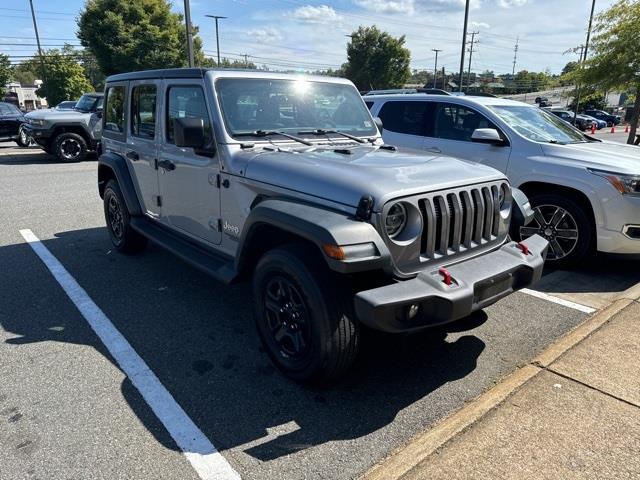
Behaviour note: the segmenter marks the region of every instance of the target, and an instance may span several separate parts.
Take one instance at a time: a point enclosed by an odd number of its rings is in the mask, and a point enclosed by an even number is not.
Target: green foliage
[[[78,36],[83,44],[95,58],[103,74],[108,75],[130,71],[158,68],[183,67],[188,65],[188,58],[186,50],[186,36],[183,15],[171,12],[171,3],[166,0],[88,0],[78,20]],[[195,36],[198,28],[194,28],[194,54],[196,66],[205,63],[201,39]]]
[[[244,60],[237,60],[235,59],[231,60],[227,58],[221,58],[219,67],[222,68],[245,69],[257,69],[257,66],[253,62],[249,61],[245,62]],[[206,59],[211,61],[211,67],[217,67],[216,62],[213,58],[209,59]]]
[[[39,58],[33,57],[15,65],[12,69],[12,74],[11,76],[13,81],[18,82],[23,85],[34,83],[36,79],[42,79],[42,72]]]
[[[8,56],[0,53],[0,100],[1,102],[6,93],[5,89],[6,85],[10,80],[12,76],[11,64]]]
[[[347,47],[347,62],[344,67],[345,76],[354,82],[360,90],[390,88],[401,88],[410,77],[410,52],[405,46],[405,36],[395,38],[385,32],[380,31],[376,26],[370,27],[360,27],[351,36],[351,40]]]
[[[94,90],[91,84],[85,75],[84,69],[75,58],[56,49],[52,49],[44,52],[45,58],[46,76],[42,85],[36,92],[40,97],[45,97],[50,105],[54,105],[64,100],[74,100],[79,98],[83,93]]]
[[[96,91],[100,91],[104,89],[104,83],[106,78],[99,66],[95,57],[88,50],[82,49],[74,49],[73,46],[67,44],[63,47],[62,52],[67,55],[72,56],[78,61],[83,68],[86,75]]]
[[[566,75],[574,71],[579,65],[579,63],[575,61],[569,61],[561,71],[561,75]]]

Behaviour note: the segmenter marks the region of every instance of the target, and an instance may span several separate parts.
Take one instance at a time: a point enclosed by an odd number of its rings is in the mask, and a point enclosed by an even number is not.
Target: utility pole
[[[431,50],[435,52],[435,58],[434,75],[433,88],[436,88],[437,70],[438,57],[438,53],[442,51],[441,49],[433,49]]]
[[[39,36],[36,19],[34,11],[33,2],[32,0],[29,0],[32,18],[36,39],[38,51],[39,56],[41,65],[41,73],[43,82],[47,81],[46,80],[46,72],[45,65],[40,42]]]
[[[217,66],[219,69],[221,60],[220,57],[219,37],[218,28],[218,20],[228,18],[224,16],[210,15],[205,15],[206,17],[213,18],[215,21],[216,44],[217,50],[216,49],[217,54]]]
[[[462,43],[460,64],[459,75],[459,91],[462,92],[462,88],[464,69],[464,64],[466,45],[467,31],[469,8],[470,4],[470,0],[466,0],[465,5],[465,11],[463,28]]]
[[[475,39],[475,35],[479,34],[479,32],[475,31],[470,33],[471,37],[470,45],[469,50],[468,73],[467,92],[471,82],[471,65],[473,52],[474,44],[479,42]]]
[[[519,37],[517,37],[515,46],[514,47],[514,56],[513,61],[512,76],[516,75],[515,74],[515,71],[517,59],[517,54],[519,46]]]
[[[189,0],[184,0],[185,20],[186,27],[187,45],[187,50],[189,62],[189,67],[194,67],[194,63],[193,42],[191,21],[190,14],[190,9]]]
[[[245,68],[248,68],[248,54],[245,53],[243,56],[244,56],[244,62]]]
[[[447,91],[446,90],[446,77],[445,68],[443,65],[442,70],[443,88],[443,90]]]
[[[581,49],[581,53],[580,62],[579,68],[582,69],[584,61],[586,61],[587,57],[593,18],[594,14],[595,4],[596,0],[592,0],[592,4],[591,9],[588,27],[585,45],[584,46],[584,50]],[[574,114],[573,124],[576,125],[576,119],[580,101],[580,85],[578,85],[576,95],[576,104]]]

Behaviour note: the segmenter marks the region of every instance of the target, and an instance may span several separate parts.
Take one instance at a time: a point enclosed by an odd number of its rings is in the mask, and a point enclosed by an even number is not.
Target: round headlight
[[[502,184],[500,188],[499,189],[498,197],[500,209],[502,209],[504,206],[505,201],[507,197],[507,188],[508,188],[506,184]]]
[[[402,231],[406,224],[407,220],[407,212],[405,206],[401,203],[395,203],[388,210],[385,220],[385,229],[388,236],[393,239],[396,236]]]

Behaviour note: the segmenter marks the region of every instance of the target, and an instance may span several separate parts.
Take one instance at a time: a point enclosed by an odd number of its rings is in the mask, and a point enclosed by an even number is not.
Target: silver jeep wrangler
[[[373,119],[353,84],[344,79],[230,70],[174,69],[120,74],[107,78],[103,120],[102,154],[99,158],[98,179],[109,234],[115,247],[122,252],[140,252],[149,238],[225,284],[252,278],[257,331],[272,361],[289,377],[298,381],[328,379],[348,370],[359,348],[361,324],[388,332],[413,331],[459,319],[539,280],[548,243],[537,235],[519,243],[508,241],[509,230],[527,222],[533,214],[523,193],[511,188],[505,176],[492,168],[444,157],[399,150],[381,141],[379,121]]]

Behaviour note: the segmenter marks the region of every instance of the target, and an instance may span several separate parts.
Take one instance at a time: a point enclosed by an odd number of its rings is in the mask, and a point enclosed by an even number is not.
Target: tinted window
[[[211,125],[207,109],[203,89],[199,86],[175,86],[169,88],[168,95],[167,122],[167,140],[172,143],[174,138],[174,122],[176,118],[199,118],[203,120],[205,132],[205,144],[209,143],[211,139]]]
[[[0,104],[0,115],[10,115],[11,113],[11,112],[8,105],[2,104]]]
[[[121,133],[124,132],[124,104],[125,90],[123,86],[117,86],[115,87],[110,87],[107,92],[106,108],[104,112],[105,119],[104,130],[112,131]]]
[[[10,104],[6,106],[10,109],[9,110],[10,114],[16,115],[20,115],[23,113],[14,105]]]
[[[146,138],[153,139],[155,135],[156,111],[156,87],[153,85],[142,85],[133,87],[131,95],[131,134]]]
[[[394,132],[415,135],[425,135],[426,117],[427,111],[429,107],[429,102],[401,101],[388,101],[383,106],[378,116],[381,118],[384,129]]]
[[[437,108],[434,129],[434,136],[438,138],[462,141],[471,141],[471,137],[474,130],[480,128],[492,128],[496,129],[496,126],[485,117],[477,112],[460,105],[444,103],[440,103]]]

